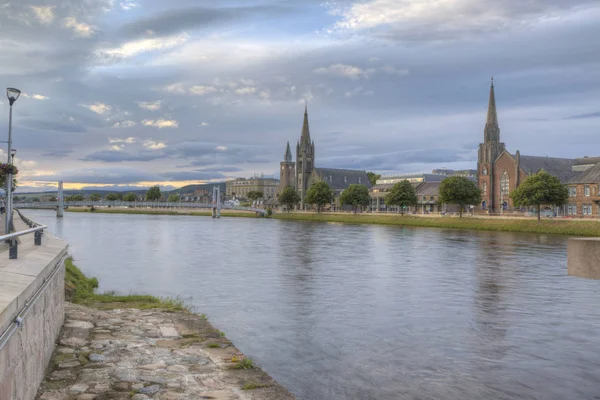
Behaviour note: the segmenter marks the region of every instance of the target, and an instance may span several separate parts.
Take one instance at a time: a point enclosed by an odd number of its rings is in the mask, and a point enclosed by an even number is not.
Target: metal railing
[[[3,235],[0,235],[0,243],[4,242],[9,244],[9,259],[18,259],[18,237],[33,233],[34,235],[34,245],[41,245],[42,243],[43,230],[48,228],[46,225],[42,225],[24,216],[17,210],[16,210],[21,218],[30,228],[25,230],[20,231]]]

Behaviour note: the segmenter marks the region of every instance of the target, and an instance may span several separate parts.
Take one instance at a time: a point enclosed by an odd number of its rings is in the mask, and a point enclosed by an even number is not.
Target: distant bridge
[[[79,207],[120,208],[140,208],[163,209],[213,209],[214,205],[211,203],[198,203],[176,202],[142,202],[110,201],[64,201],[65,207]],[[16,209],[57,209],[59,203],[55,202],[21,202],[13,204]],[[220,209],[227,210],[235,210],[259,213],[263,216],[266,212],[264,209],[249,207],[234,206],[223,203]]]

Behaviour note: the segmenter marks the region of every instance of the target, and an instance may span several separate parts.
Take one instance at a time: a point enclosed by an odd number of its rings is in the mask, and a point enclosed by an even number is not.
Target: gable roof
[[[326,182],[335,190],[345,189],[352,184],[361,184],[369,189],[372,186],[365,171],[357,170],[336,169],[326,168],[315,168],[315,172]]]
[[[576,160],[574,159],[558,158],[548,157],[530,156],[520,155],[520,166],[527,174],[536,173],[542,170],[557,177],[562,183],[566,183],[577,175],[579,173],[573,171],[572,168]]]
[[[419,196],[437,196],[439,193],[439,189],[441,182],[426,182],[421,185],[417,188],[416,193]]]
[[[568,183],[574,183],[572,184],[583,183],[600,183],[600,162],[584,172],[582,172],[570,179]]]

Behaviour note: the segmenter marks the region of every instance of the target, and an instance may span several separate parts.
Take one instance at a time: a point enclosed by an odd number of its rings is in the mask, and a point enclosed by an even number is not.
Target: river
[[[49,226],[51,231],[68,241],[76,264],[88,275],[99,277],[101,290],[180,297],[203,313],[244,352],[301,400],[492,399],[590,399],[600,395],[600,282],[566,276],[566,238],[554,236],[282,221],[266,219],[224,218],[217,220],[205,217],[67,213],[59,221],[51,211],[25,210],[26,215]]]

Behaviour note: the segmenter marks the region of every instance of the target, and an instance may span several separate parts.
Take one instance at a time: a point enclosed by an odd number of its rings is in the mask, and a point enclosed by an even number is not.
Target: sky
[[[318,167],[363,169],[384,174],[429,172],[434,168],[476,168],[477,146],[483,139],[490,80],[494,76],[501,136],[509,151],[521,150],[521,154],[562,157],[600,156],[600,45],[600,3],[596,0],[211,0],[0,0],[0,82],[23,91],[13,108],[13,137],[21,191],[56,187],[57,180],[64,180],[66,188],[161,186],[165,188],[259,174],[277,176],[288,140],[294,150],[301,131],[306,100]],[[2,96],[0,123],[2,140],[7,140],[9,102]],[[6,143],[1,143],[0,160],[6,157]]]

